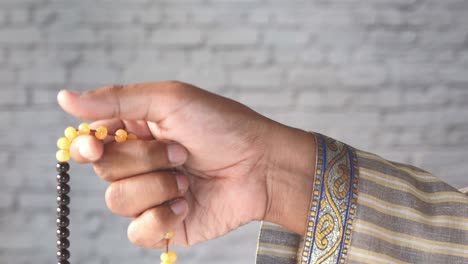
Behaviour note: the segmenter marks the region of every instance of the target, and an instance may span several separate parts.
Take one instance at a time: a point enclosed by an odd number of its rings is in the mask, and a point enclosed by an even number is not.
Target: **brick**
[[[375,112],[348,111],[346,112],[318,112],[313,110],[309,111],[299,110],[295,110],[270,115],[273,119],[285,124],[307,130],[315,131],[320,130],[329,130],[336,127],[338,124],[340,129],[359,126],[365,129],[376,127],[380,122],[379,114]]]
[[[97,39],[99,43],[119,43],[119,45],[125,44],[129,45],[130,44],[137,44],[143,42],[146,38],[146,33],[144,27],[121,27],[120,28],[108,29],[97,34]]]
[[[1,10],[0,11],[0,26],[4,25],[7,21],[7,13],[5,11]]]
[[[192,68],[190,69],[186,69],[179,73],[177,78],[178,80],[193,84],[213,92],[219,90],[225,86],[227,82],[226,73],[222,69],[216,68],[208,68],[196,69]]]
[[[281,30],[271,30],[264,33],[264,41],[266,45],[271,46],[302,46],[306,45],[310,38],[309,34],[303,31]]]
[[[31,89],[32,91],[32,103],[35,105],[54,105],[54,107],[57,103],[57,95],[60,88],[49,88],[35,87]]]
[[[241,10],[213,7],[215,8],[198,8],[189,13],[190,20],[197,24],[204,25],[228,25],[230,26],[244,19],[245,15]]]
[[[10,87],[12,88],[5,88],[0,90],[0,105],[25,105],[27,100],[26,92],[25,89]]]
[[[53,125],[59,125],[63,120],[63,113],[59,111],[53,110],[44,110],[38,111],[37,109],[33,109],[29,108],[30,109],[23,109],[15,111],[12,111],[11,116],[12,114],[12,121],[14,125],[24,128],[31,128],[35,126],[41,127],[39,126],[47,127]],[[31,122],[31,120],[38,120],[40,115],[40,122]]]
[[[272,68],[270,69],[260,69],[238,70],[233,70],[230,77],[231,81],[234,85],[246,88],[274,89],[280,87],[282,78],[282,72],[278,69]]]
[[[406,147],[413,147],[419,146],[427,143],[423,142],[423,138],[424,130],[420,128],[409,128],[411,129],[404,128],[394,129],[390,128],[390,129],[383,130],[378,134],[376,142],[379,147],[385,147],[394,148],[403,146]]]
[[[432,110],[421,110],[419,111],[415,111],[411,112],[409,111],[394,113],[385,113],[383,116],[383,122],[392,128],[396,126],[401,127],[409,126],[407,127],[430,126],[435,126],[444,120],[442,120],[443,115],[440,111]]]
[[[282,109],[286,109],[293,105],[293,94],[289,91],[281,91],[276,93],[260,92],[244,92],[239,95],[236,99],[250,107],[257,108]]]
[[[456,67],[458,68],[450,67],[445,67],[447,68],[440,69],[439,74],[440,74],[440,78],[444,83],[451,84],[460,84],[464,85],[468,84],[468,74],[466,74],[468,70],[468,67]]]
[[[409,106],[426,106],[431,107],[440,106],[448,102],[448,95],[445,87],[438,86],[440,87],[435,87],[427,89],[410,89],[403,91],[402,104]]]
[[[59,28],[52,28],[46,32],[47,39],[51,44],[58,45],[87,45],[96,44],[98,39],[96,33],[92,29],[86,28],[79,28],[71,30],[67,28],[57,27]]]
[[[256,50],[245,49],[241,50],[232,50],[228,51],[223,50],[215,53],[216,58],[219,59],[220,63],[224,65],[232,65],[230,66],[239,65],[246,65],[253,66],[266,65],[269,59],[269,55],[267,51],[263,50]]]
[[[160,23],[164,21],[164,17],[163,14],[159,8],[153,8],[146,10],[143,12],[141,12],[138,14],[137,21],[142,24],[149,25],[155,25]]]
[[[269,53],[265,50],[261,49],[259,50],[253,49],[231,50],[226,50],[212,51],[208,49],[200,49],[189,53],[188,55],[190,63],[194,65],[207,66],[209,67],[214,65],[234,67],[239,66],[259,66],[266,65],[269,60]]]
[[[134,62],[136,58],[137,51],[133,49],[123,48],[115,48],[111,50],[107,53],[107,58],[111,64],[112,63],[115,66],[122,66],[124,67],[130,63]],[[148,57],[148,53],[144,53],[147,55]]]
[[[308,107],[317,108],[321,107],[325,104],[327,104],[323,102],[324,97],[322,92],[318,90],[307,90],[299,93],[298,96],[296,104],[301,107]]]
[[[56,200],[56,194],[55,192],[43,193],[33,193],[29,192],[27,193],[21,193],[19,196],[19,206],[20,208],[29,209],[48,209],[52,204],[53,206]]]
[[[8,22],[10,25],[19,26],[17,25],[22,26],[27,25],[30,21],[31,17],[30,15],[30,11],[27,9],[13,9],[8,11]]]
[[[125,25],[134,23],[137,19],[143,10],[139,9],[129,8],[121,9],[99,8],[92,8],[94,9],[89,9],[83,12],[83,19],[82,17],[83,22],[87,24],[100,25]]]
[[[93,49],[85,49],[81,52],[79,60],[80,65],[81,64],[87,64],[95,66],[100,65],[98,66],[104,67],[108,66],[109,60],[108,62],[109,56],[108,51],[105,49],[91,48]]]
[[[21,83],[25,83],[30,84],[30,83],[37,84],[61,84],[65,83],[66,77],[66,72],[64,68],[56,65],[39,65],[24,69],[20,73],[20,78]]]
[[[269,25],[273,20],[273,15],[271,12],[264,10],[256,10],[249,12],[249,14],[247,15],[247,19],[250,25],[251,24],[255,25],[264,26]]]
[[[409,63],[402,63],[398,61],[390,64],[390,77],[392,81],[398,85],[405,87],[413,85],[426,85],[431,84],[437,81],[437,71],[438,71],[434,65],[425,64]]]
[[[313,91],[308,90],[303,92],[298,95],[298,100],[297,104],[300,106],[325,109],[328,108],[338,108],[342,109],[350,104],[353,99],[353,94],[346,91],[339,90],[339,91],[330,90],[320,91],[317,90]]]
[[[141,64],[135,63],[137,64],[131,64],[126,66],[123,72],[123,83],[149,82],[153,82],[159,80],[173,80],[177,79],[178,72],[180,71],[177,66],[173,65],[168,66],[160,64],[155,66],[155,63],[149,65],[147,64]]]
[[[13,119],[13,115],[12,111],[8,111],[8,110],[6,111],[0,111],[0,122],[2,122],[2,124],[9,125],[12,123]]]
[[[468,30],[459,31],[447,30],[428,30],[421,33],[421,36],[419,41],[421,47],[429,49],[443,49],[448,47],[451,48],[463,47],[465,42],[468,37]]]
[[[39,8],[33,12],[33,19],[32,17],[33,22],[42,26],[48,27],[53,26],[57,26],[59,25],[63,27],[78,27],[83,21],[83,14],[80,10],[74,9],[68,9],[65,7],[56,7],[54,8]]]
[[[298,26],[306,24],[312,27],[317,26],[322,20],[322,18],[319,11],[307,9],[302,11],[291,11],[287,9],[279,10],[273,13],[273,21],[279,25],[286,26]]]
[[[14,199],[13,193],[9,192],[2,191],[1,193],[0,191],[0,210],[3,210],[8,209],[13,207]]]
[[[11,44],[20,45],[28,45],[33,44],[41,40],[42,35],[37,28],[0,28],[0,45],[5,44],[13,45]]]
[[[168,29],[160,29],[153,32],[153,33],[150,39],[151,43],[160,45],[183,46],[191,46],[198,45],[202,43],[202,34],[200,30],[194,29],[183,29],[175,31]]]
[[[17,73],[15,70],[7,69],[3,69],[1,70],[0,71],[0,84],[11,84],[16,82],[17,80]],[[1,98],[0,96],[0,100],[2,100]]]
[[[222,30],[218,30],[210,32],[207,36],[206,42],[208,45],[219,46],[252,46],[256,44],[259,40],[259,36],[258,31],[252,29],[236,28],[223,28]]]
[[[168,25],[185,25],[189,23],[189,14],[186,10],[180,9],[175,9],[177,10],[172,9],[168,9],[163,12],[163,21],[162,19],[163,24]]]
[[[374,87],[382,85],[387,79],[387,73],[385,68],[381,67],[377,67],[374,65],[356,65],[348,69],[344,69],[340,73],[341,82],[346,86],[359,87]]]
[[[292,69],[289,74],[288,79],[288,83],[296,87],[313,88],[318,88],[322,87],[329,88],[335,88],[341,85],[340,80],[337,69],[329,67],[313,67],[309,68],[304,68]]]
[[[311,66],[315,66],[319,65],[322,66],[325,62],[325,54],[317,49],[308,49],[300,51],[291,49],[287,47],[281,48],[276,48],[272,58],[274,62],[283,65],[289,65],[296,66],[300,65]]]
[[[400,49],[407,48],[415,44],[417,40],[417,34],[413,31],[384,31],[380,31],[370,32],[370,38],[372,42],[379,46],[383,48],[387,48]]]
[[[111,84],[120,83],[121,78],[120,77],[118,71],[109,67],[102,67],[90,65],[79,65],[81,66],[72,71],[71,76],[71,83],[94,84]]]

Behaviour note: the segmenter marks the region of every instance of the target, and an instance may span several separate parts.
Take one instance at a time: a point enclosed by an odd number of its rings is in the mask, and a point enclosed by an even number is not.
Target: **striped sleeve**
[[[412,166],[388,161],[374,154],[356,150],[338,141],[316,134],[317,150],[316,171],[313,178],[314,182],[306,234],[297,235],[280,226],[263,222],[258,242],[257,264],[332,263],[468,263],[468,196],[450,186],[431,174]]]

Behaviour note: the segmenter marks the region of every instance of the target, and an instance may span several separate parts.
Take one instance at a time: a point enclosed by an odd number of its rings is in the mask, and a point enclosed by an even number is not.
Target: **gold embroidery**
[[[348,194],[349,190],[350,180],[349,170],[344,164],[340,164],[342,165],[339,165],[338,173],[340,176],[336,181],[334,185],[334,192],[337,197],[341,199],[345,198]]]
[[[317,225],[318,230],[316,234],[316,243],[317,247],[323,250],[324,249],[328,246],[329,241],[326,237],[333,231],[334,225],[333,218],[331,215],[327,214],[320,218],[320,219]]]
[[[300,260],[304,263],[344,263],[347,255],[352,233],[351,227],[356,212],[358,177],[356,156],[353,149],[344,144],[321,135],[317,135],[317,155],[318,159],[315,177],[307,231]]]

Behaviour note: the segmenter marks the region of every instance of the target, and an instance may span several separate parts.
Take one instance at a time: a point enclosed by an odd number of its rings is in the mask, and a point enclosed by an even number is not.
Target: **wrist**
[[[316,160],[316,141],[314,135],[305,131],[289,127],[283,125],[279,125],[272,132],[271,138],[272,140],[266,181],[268,190],[268,203],[264,219],[262,220],[278,224],[288,229],[301,235],[305,234],[306,228],[315,172]]]

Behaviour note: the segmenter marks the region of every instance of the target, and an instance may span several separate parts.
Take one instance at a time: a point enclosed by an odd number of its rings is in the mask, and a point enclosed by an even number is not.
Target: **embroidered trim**
[[[316,133],[317,153],[317,157],[315,177],[313,190],[309,213],[308,224],[300,261],[301,264],[322,263],[345,263],[349,248],[352,232],[352,224],[356,215],[358,184],[358,175],[357,158],[354,149],[340,142],[322,135]]]

